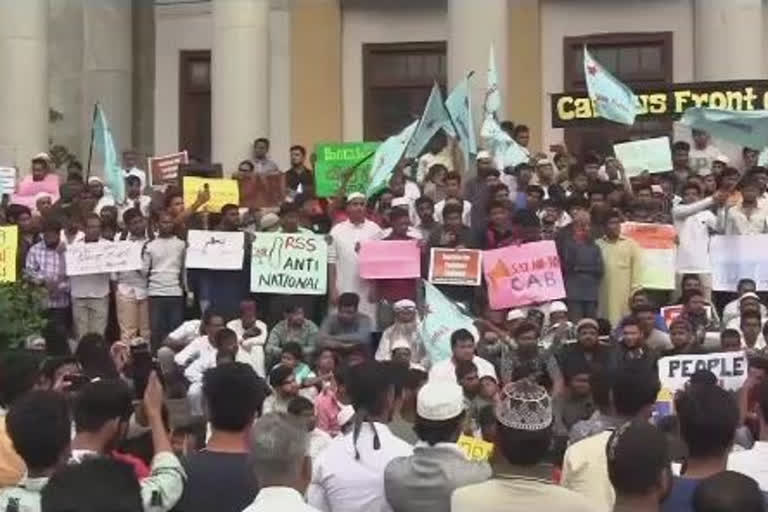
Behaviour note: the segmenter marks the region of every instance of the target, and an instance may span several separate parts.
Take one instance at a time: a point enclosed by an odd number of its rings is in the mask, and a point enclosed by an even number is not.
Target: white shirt
[[[129,198],[126,198],[126,202],[118,206],[118,216],[117,221],[120,226],[124,225],[123,219],[124,213],[130,209],[135,208],[135,203],[138,202],[139,209],[144,217],[148,217],[151,203],[151,197],[144,195],[140,195],[137,199],[133,200]]]
[[[143,190],[147,187],[146,178],[146,172],[134,166],[130,169],[124,169],[125,177],[131,176],[135,176],[139,178],[140,182],[141,189]]]
[[[199,357],[192,362],[184,371],[184,375],[190,383],[202,383],[204,373],[208,370],[216,367],[217,350],[211,346],[212,349],[201,352]],[[239,363],[251,364],[250,355],[243,350],[238,350],[235,356],[235,361]]]
[[[184,322],[168,335],[169,338],[181,344],[187,345],[196,338],[200,336],[200,332],[201,320],[197,319],[195,320],[189,320]]]
[[[242,320],[238,318],[227,323],[226,327],[234,331],[237,335],[241,348],[249,354],[251,362],[257,374],[265,379],[264,346],[267,339],[268,330],[265,323],[259,320],[255,320],[255,325],[260,331],[260,335],[253,337],[243,338],[245,331],[243,327]]]
[[[724,226],[724,231],[726,235],[749,235],[766,233],[768,226],[768,209],[758,207],[750,211],[748,216],[742,204],[740,205],[724,209],[724,220],[722,223]]]
[[[192,361],[201,357],[205,354],[212,352],[215,354],[216,349],[210,343],[207,335],[202,335],[194,339],[178,353],[174,357],[174,362],[179,366],[184,367],[191,363]]]
[[[690,204],[680,204],[671,208],[675,227],[678,233],[679,244],[677,248],[676,271],[680,273],[712,273],[709,247],[710,239],[710,231],[717,230],[717,218],[709,209],[714,203],[714,199],[710,197]]]
[[[471,213],[472,205],[468,200],[463,200],[462,221],[465,226],[470,226],[471,218]],[[435,205],[434,214],[435,221],[441,224],[443,223],[443,217],[442,213],[445,206],[446,200],[441,200]]]
[[[740,317],[740,303],[739,299],[735,299],[726,305],[723,311],[722,317],[722,321],[724,325],[728,325],[733,319]],[[760,306],[761,318],[768,318],[768,308],[762,304]]]
[[[741,330],[741,320],[740,316],[736,316],[738,317],[733,318],[726,323],[726,329],[733,329],[737,331],[741,334],[741,340],[742,348],[748,348],[745,342],[743,333]],[[757,335],[755,344],[752,348],[755,350],[760,350],[765,349],[767,345],[762,332]],[[764,326],[768,318],[762,315],[761,320],[761,325]]]
[[[117,291],[121,296],[134,299],[139,301],[147,299],[148,295],[148,285],[147,278],[141,270],[117,272]],[[126,240],[142,246],[146,243],[146,239],[135,239],[130,233]]]
[[[689,152],[689,168],[696,174],[701,174],[701,170],[711,170],[713,161],[722,153],[713,145],[708,145],[703,149],[698,149],[692,146]]]
[[[94,213],[100,214],[102,209],[107,206],[115,206],[115,201],[112,195],[107,193],[106,189],[101,198],[99,198],[94,208]]]
[[[381,228],[374,222],[367,220],[360,224],[354,224],[348,220],[335,225],[330,232],[332,242],[329,247],[328,260],[329,264],[335,264],[336,272],[336,285],[339,294],[347,292],[357,293],[360,299],[359,312],[368,315],[371,319],[376,319],[376,304],[369,302],[370,281],[360,278],[358,259],[359,244],[365,241],[376,239],[380,236]]]
[[[436,380],[440,379],[457,381],[455,371],[456,368],[452,358],[448,358],[433,365],[429,374],[429,380]],[[478,356],[473,356],[473,362],[477,367],[479,379],[487,376],[491,376],[498,382],[495,369],[489,361]]]
[[[306,504],[301,494],[293,488],[283,487],[267,487],[259,490],[252,504],[245,508],[243,512],[320,512],[315,508]]]
[[[332,437],[327,433],[317,428],[315,428],[309,435],[309,455],[313,461],[329,446],[332,441]]]
[[[764,441],[757,441],[751,449],[738,452],[732,452],[728,458],[727,469],[738,472],[750,477],[756,481],[763,492],[768,492],[768,442]]]
[[[426,153],[419,158],[418,162],[416,180],[417,183],[422,183],[427,175],[430,167],[436,164],[441,164],[445,166],[448,172],[453,171],[453,160],[450,149],[447,145],[443,150],[436,154]]]
[[[380,441],[380,450],[373,450],[374,434],[369,422],[364,422],[361,426],[360,432],[356,445],[360,458],[356,460],[352,432],[336,437],[318,458],[307,494],[309,504],[324,512],[391,512],[392,510],[385,498],[384,481],[384,472],[387,465],[396,457],[406,457],[412,455],[413,450],[412,446],[392,434],[387,425],[380,423],[373,423]]]

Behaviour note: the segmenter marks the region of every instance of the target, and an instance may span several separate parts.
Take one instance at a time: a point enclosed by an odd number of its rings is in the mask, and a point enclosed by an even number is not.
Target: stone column
[[[133,0],[133,105],[134,109],[132,133],[134,149],[144,156],[150,156],[154,154],[154,102],[155,80],[155,15],[154,2],[150,0]]]
[[[762,0],[730,0],[726,2],[719,0],[695,0],[695,38],[694,43],[696,79],[702,81],[752,79],[764,78],[766,74],[766,67],[763,42],[763,9]]]
[[[85,165],[87,158],[94,104],[100,103],[108,119],[118,153],[133,146],[132,132],[133,106],[133,19],[132,2],[123,0],[100,0],[96,2],[90,1],[83,2],[84,30],[83,87],[82,119],[83,125],[83,148],[82,153]]]
[[[28,172],[31,156],[48,149],[48,133],[49,111],[47,63],[48,53],[47,43],[48,33],[48,0],[23,0],[3,3],[0,19],[0,69],[2,73],[0,80],[0,113],[2,117],[0,124],[0,165],[18,165],[22,174]]]
[[[472,80],[472,98],[475,124],[478,130],[482,120],[482,109],[487,83],[487,73],[490,47],[493,43],[500,92],[502,90],[502,110],[499,117],[506,119],[508,102],[506,96],[509,52],[508,25],[509,18],[508,9],[508,0],[448,0],[448,16],[449,34],[447,47],[448,73],[448,92],[471,71],[476,72]]]
[[[224,172],[228,174],[235,170],[238,162],[251,156],[251,146],[254,139],[262,136],[269,137],[270,58],[269,35],[269,0],[213,0],[212,98],[212,141],[213,161],[223,164]]]

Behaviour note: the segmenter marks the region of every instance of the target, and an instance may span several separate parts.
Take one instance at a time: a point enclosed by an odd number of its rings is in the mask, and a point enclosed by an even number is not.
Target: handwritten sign
[[[15,190],[16,176],[17,172],[15,168],[11,167],[0,167],[0,200],[4,194],[13,194]]]
[[[148,158],[148,168],[150,172],[151,184],[157,185],[177,183],[179,175],[179,166],[189,163],[188,155],[187,151],[182,151],[177,153],[161,156],[152,157]]]
[[[672,170],[672,160],[669,137],[665,136],[617,144],[613,146],[616,157],[623,165],[628,177],[634,177],[646,171],[652,174],[667,172]]]
[[[722,352],[699,355],[681,355],[665,357],[658,361],[658,374],[663,390],[668,390],[672,392],[683,390],[693,374],[699,370],[707,370],[711,372],[717,377],[721,387],[727,390],[737,390],[741,388],[746,380],[748,367],[746,352]]]
[[[732,235],[711,237],[710,251],[713,273],[713,291],[736,291],[738,282],[741,278],[751,278],[756,282],[758,291],[768,291],[768,265],[765,261],[765,252],[768,248],[768,233],[758,235]]]
[[[9,226],[0,226],[0,282],[16,282],[17,264],[18,236],[18,227],[14,225]]]
[[[479,286],[482,274],[482,252],[478,250],[462,249],[432,248],[430,256],[429,281],[434,284],[447,285]]]
[[[564,283],[557,251],[553,241],[542,241],[483,252],[483,263],[484,273],[488,286],[489,298],[492,309],[497,310],[555,300],[565,297]]]
[[[415,240],[396,241],[392,240],[370,240],[362,243],[359,252],[359,262],[360,276],[365,279],[395,279],[420,278],[421,274],[420,261],[420,250]]]
[[[186,253],[186,267],[191,268],[225,270],[242,270],[244,250],[244,232],[207,231],[195,230],[189,230],[187,238],[188,245]]]
[[[324,237],[312,234],[298,233],[294,234],[278,233],[256,233],[253,243],[251,274],[251,291],[258,293],[284,293],[296,295],[324,295],[327,290],[327,270],[328,246]]]
[[[131,241],[101,241],[90,243],[77,243],[68,245],[65,254],[66,270],[67,276],[73,276],[104,273],[138,270],[142,268],[142,260],[141,256],[142,246]]]
[[[458,446],[464,453],[468,459],[479,462],[488,461],[493,453],[494,445],[481,439],[465,435],[461,435],[457,442]]]
[[[318,197],[330,197],[336,195],[348,169],[362,162],[353,172],[352,176],[347,183],[346,193],[357,192],[365,193],[368,184],[369,174],[374,158],[364,159],[374,153],[380,144],[376,142],[357,142],[355,143],[329,143],[316,145],[315,150],[317,157],[315,168],[315,179],[316,193]]]
[[[621,225],[621,234],[633,240],[641,247],[643,260],[642,272],[640,282],[642,287],[652,289],[675,289],[676,231],[674,227],[670,225],[645,223],[626,222]]]
[[[239,205],[239,191],[237,182],[231,179],[217,178],[205,178],[185,176],[183,179],[183,187],[184,203],[185,207],[189,207],[196,201],[198,193],[207,183],[210,193],[210,199],[201,209],[205,211],[218,213],[224,205],[229,204]]]
[[[240,205],[246,207],[253,209],[266,208],[276,208],[285,200],[286,194],[286,186],[285,175],[282,173],[259,174],[255,173],[239,173],[237,178],[240,196]]]

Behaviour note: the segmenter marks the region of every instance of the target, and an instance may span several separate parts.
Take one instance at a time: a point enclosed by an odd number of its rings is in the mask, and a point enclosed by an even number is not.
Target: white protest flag
[[[494,47],[491,44],[489,55],[489,62],[487,76],[488,83],[485,97],[484,110],[484,117],[489,115],[498,120],[498,113],[501,108],[501,97],[498,82],[498,76],[496,68]]]
[[[604,69],[590,54],[585,46],[583,50],[584,56],[584,71],[589,97],[594,103],[598,116],[620,123],[633,126],[637,110],[637,98],[629,88]]]
[[[472,318],[464,314],[454,302],[448,299],[433,285],[427,281],[423,281],[425,290],[425,301],[428,311],[420,325],[421,334],[429,358],[433,364],[451,357],[450,336],[454,331],[462,328],[470,331],[478,341],[479,335]]]
[[[477,143],[475,135],[472,114],[472,107],[469,92],[469,83],[472,73],[469,73],[454,89],[448,97],[445,104],[453,122],[465,160],[465,169],[469,168],[470,155],[477,155]]]
[[[450,136],[457,136],[453,127],[450,115],[443,101],[439,86],[435,82],[422,115],[417,128],[405,153],[406,158],[416,158],[437,132],[442,129]]]
[[[396,166],[400,160],[417,127],[419,120],[413,122],[404,129],[398,134],[390,137],[378,147],[374,155],[369,177],[369,181],[365,196],[370,197],[380,190],[388,186],[388,182]]]

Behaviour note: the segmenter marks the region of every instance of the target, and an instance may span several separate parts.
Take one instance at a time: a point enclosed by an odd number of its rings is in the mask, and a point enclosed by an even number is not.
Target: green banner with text
[[[346,193],[357,192],[365,193],[368,182],[369,173],[373,162],[373,155],[380,144],[379,142],[357,142],[355,143],[322,143],[316,145],[315,150],[317,157],[315,165],[315,179],[316,193],[318,197],[331,197],[336,195],[348,172],[353,173],[347,182]]]

